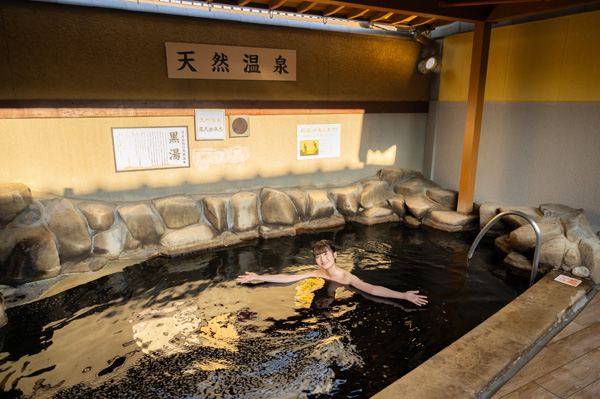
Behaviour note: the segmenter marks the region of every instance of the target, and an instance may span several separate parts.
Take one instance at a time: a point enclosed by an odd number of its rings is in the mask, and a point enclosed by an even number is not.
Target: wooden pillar
[[[491,31],[491,22],[477,22],[475,26],[468,94],[466,118],[463,147],[457,211],[463,213],[471,213],[473,209],[474,194],[480,137],[483,105]]]

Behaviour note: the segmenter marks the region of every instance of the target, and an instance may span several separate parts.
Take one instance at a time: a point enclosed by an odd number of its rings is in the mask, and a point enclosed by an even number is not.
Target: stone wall
[[[450,232],[475,230],[505,208],[491,202],[475,207],[475,214],[456,213],[457,192],[439,187],[435,182],[425,179],[421,173],[408,169],[384,168],[377,175],[348,186],[325,189],[288,188],[277,189],[266,187],[256,191],[239,192],[231,195],[177,195],[133,203],[80,200],[53,196],[34,198],[26,186],[20,183],[0,184],[0,284],[16,285],[66,274],[99,270],[111,261],[124,260],[140,261],[163,255],[170,256],[237,244],[245,240],[291,236],[303,231],[331,228],[351,222],[367,225],[401,221],[412,226],[424,225]],[[542,271],[557,268],[569,271],[583,265],[586,270],[576,269],[582,275],[590,275],[596,281],[600,281],[600,241],[591,230],[582,211],[558,205],[526,209],[541,225],[543,240],[540,266]],[[527,258],[532,251],[532,229],[514,218],[507,218],[503,231],[507,233],[496,240],[499,247],[509,253],[505,262],[520,268],[532,268]]]

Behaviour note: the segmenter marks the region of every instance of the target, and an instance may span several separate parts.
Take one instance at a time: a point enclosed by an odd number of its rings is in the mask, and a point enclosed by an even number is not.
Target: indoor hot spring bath
[[[6,310],[11,323],[0,330],[0,378],[3,397],[72,398],[365,398],[374,395],[461,337],[527,289],[528,276],[516,276],[505,268],[490,239],[481,243],[469,265],[466,257],[475,233],[450,234],[424,227],[412,229],[401,224],[390,223],[367,227],[350,224],[342,228],[284,238],[250,241],[245,244],[173,258],[156,258],[43,299]],[[310,246],[319,239],[333,240],[338,252],[337,265],[369,283],[400,291],[417,290],[428,296],[429,304],[420,308],[406,301],[378,298],[316,278],[289,284],[236,284],[235,277],[248,271],[264,274],[296,274],[316,269]]]

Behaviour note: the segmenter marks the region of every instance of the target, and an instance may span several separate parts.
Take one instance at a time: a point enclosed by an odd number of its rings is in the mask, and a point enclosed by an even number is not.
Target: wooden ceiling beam
[[[416,15],[428,18],[439,18],[452,21],[458,21],[471,22],[484,21],[488,14],[491,6],[469,7],[457,7],[441,8],[438,4],[439,0],[357,0],[351,1],[321,0],[318,4],[325,5],[342,5],[349,9],[368,9],[377,12],[393,12],[394,14],[411,15]]]
[[[371,10],[367,9],[356,9],[356,8],[352,10],[346,15],[347,20],[348,19],[354,19],[362,16]]]
[[[238,6],[244,6],[248,4],[252,0],[238,0]]]
[[[503,20],[519,18],[544,13],[554,12],[572,8],[580,7],[588,5],[598,4],[598,0],[554,0],[552,1],[548,1],[524,3],[516,3],[496,5],[487,16],[486,20],[490,22],[498,22]]]
[[[406,15],[397,15],[391,18],[390,19],[390,23],[393,25],[399,24],[406,25],[410,23],[412,21],[418,17],[415,15],[408,16]]]
[[[437,20],[434,18],[430,18],[432,19],[425,19],[417,23],[415,23],[411,26],[420,26],[430,24]]]
[[[323,12],[323,16],[330,16],[335,14],[342,10],[344,7],[345,6],[334,5],[326,8]]]
[[[383,20],[385,20],[394,15],[394,13],[392,12],[378,12],[371,16],[369,19],[372,22],[377,22]]]
[[[545,2],[550,0],[439,0],[439,7],[459,7],[470,6],[493,5],[500,5],[512,3],[522,3],[541,2]]]
[[[274,0],[270,2],[268,6],[269,10],[274,10],[280,7],[285,4],[286,0]]]
[[[313,2],[305,1],[307,2],[303,2],[296,8],[296,12],[301,14],[306,12],[310,10],[318,4],[317,2]]]

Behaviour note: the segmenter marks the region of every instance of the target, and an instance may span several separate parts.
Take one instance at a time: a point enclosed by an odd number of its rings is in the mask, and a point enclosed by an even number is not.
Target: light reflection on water
[[[393,224],[367,227],[347,226],[342,229],[271,240],[257,240],[241,246],[170,259],[156,259],[34,303],[8,310],[9,325],[0,330],[0,387],[6,397],[205,398],[369,397],[418,365],[498,310],[527,287],[527,278],[516,278],[499,266],[493,247],[480,245],[470,268],[466,263],[466,254],[474,236],[466,234],[449,234],[425,228],[411,229]],[[333,240],[338,248],[338,265],[366,281],[399,290],[418,289],[429,296],[430,305],[418,310],[408,303],[371,297],[346,288],[312,279],[289,285],[263,284],[237,287],[233,278],[247,270],[262,273],[300,273],[315,268],[310,249],[312,243],[324,237]]]

